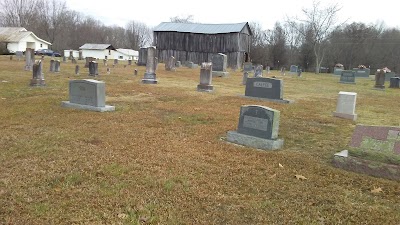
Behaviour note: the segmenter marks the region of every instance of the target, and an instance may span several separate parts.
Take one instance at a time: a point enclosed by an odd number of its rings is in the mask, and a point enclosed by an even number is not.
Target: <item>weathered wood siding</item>
[[[232,68],[240,68],[242,65],[244,57],[244,53],[250,51],[250,37],[248,34],[240,33],[216,34],[196,34],[190,33],[168,32],[154,32],[154,44],[157,48],[160,62],[166,62],[170,56],[174,56],[177,60],[182,62],[189,61],[199,64],[203,62],[210,62],[213,54],[218,53],[226,54],[228,58],[228,66]]]

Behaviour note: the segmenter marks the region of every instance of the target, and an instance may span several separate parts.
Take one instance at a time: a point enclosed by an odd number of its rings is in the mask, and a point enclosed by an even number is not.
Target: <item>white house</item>
[[[95,44],[87,43],[82,46],[78,49],[82,50],[82,57],[84,58],[88,57],[92,57],[100,59],[111,59],[114,57],[113,52],[114,51],[116,50],[112,45],[108,44]]]
[[[138,55],[139,55],[138,51],[137,51],[130,49],[123,49],[119,48],[115,50],[117,51],[113,51],[113,57],[114,59],[125,60],[132,60],[137,61],[138,59]]]
[[[3,42],[7,43],[7,48],[9,52],[14,53],[18,51],[26,51],[26,48],[31,48],[35,50],[42,49],[49,49],[49,46],[51,46],[51,43],[37,37],[33,32],[29,31],[22,27],[0,27],[0,42]]]

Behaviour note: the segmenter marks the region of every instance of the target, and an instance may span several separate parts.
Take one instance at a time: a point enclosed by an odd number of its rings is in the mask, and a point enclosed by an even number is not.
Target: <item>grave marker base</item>
[[[106,112],[115,111],[115,106],[106,105],[103,107],[98,107],[87,105],[78,104],[74,103],[70,103],[69,101],[62,101],[62,107],[78,109],[82,110],[86,110],[100,112]]]
[[[254,97],[242,95],[239,96],[241,97],[257,100],[272,102],[287,104],[295,103],[294,102],[294,100],[282,99],[274,99],[264,98]]]
[[[333,112],[333,116],[337,117],[351,120],[356,121],[357,119],[357,114],[347,114],[343,113]]]
[[[30,86],[46,86],[45,81],[45,79],[31,79]]]
[[[213,85],[204,85],[201,84],[197,85],[197,91],[202,92],[212,92],[213,90]]]
[[[236,131],[228,131],[227,136],[227,141],[233,143],[249,147],[265,150],[277,150],[282,148],[283,146],[284,141],[283,139],[279,139],[273,140],[260,138],[239,133]]]
[[[158,80],[152,79],[142,79],[142,83],[145,84],[157,84],[158,82]]]

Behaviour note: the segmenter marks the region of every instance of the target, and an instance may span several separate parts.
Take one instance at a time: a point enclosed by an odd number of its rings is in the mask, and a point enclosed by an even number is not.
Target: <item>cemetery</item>
[[[341,69],[340,74],[349,73],[347,77],[325,76],[304,72],[300,78],[289,65],[286,75],[275,69],[263,73],[262,65],[246,63],[239,69],[224,68],[224,57],[215,61],[191,62],[176,57],[160,62],[154,46],[138,52],[140,65],[121,60],[115,68],[97,62],[92,58],[63,62],[28,55],[20,60],[0,55],[0,147],[0,224],[291,224],[295,221],[300,224],[397,224],[400,220],[399,201],[400,159],[399,78],[385,78],[387,71],[379,71],[375,79],[359,79],[355,71]],[[219,72],[228,72],[229,76],[213,76],[215,62]],[[188,64],[199,67],[189,69]]]

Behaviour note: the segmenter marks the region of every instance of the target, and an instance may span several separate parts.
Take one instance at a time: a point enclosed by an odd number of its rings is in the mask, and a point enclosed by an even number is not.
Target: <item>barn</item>
[[[178,60],[183,62],[190,61],[199,64],[203,62],[210,62],[213,54],[220,53],[226,54],[228,61],[228,67],[235,68],[241,68],[244,62],[249,60],[250,46],[252,32],[247,22],[231,24],[209,24],[187,23],[181,23],[163,22],[154,28],[154,39],[153,45],[157,47],[158,57],[160,62],[166,62],[169,57],[173,56]]]

